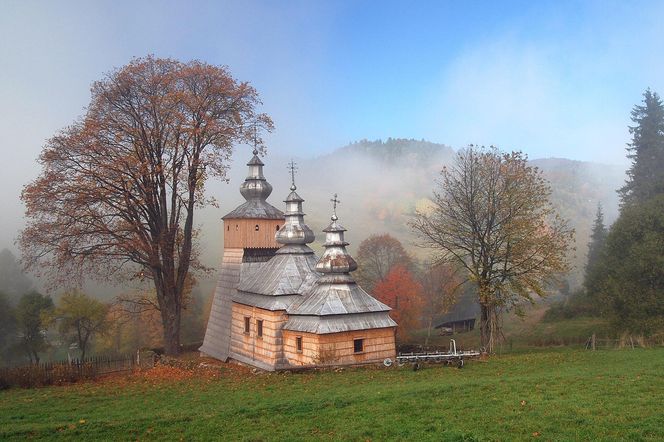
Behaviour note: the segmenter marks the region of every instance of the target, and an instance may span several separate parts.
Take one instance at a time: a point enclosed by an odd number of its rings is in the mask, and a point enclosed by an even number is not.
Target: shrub
[[[543,322],[554,322],[559,320],[576,318],[577,317],[593,317],[599,315],[598,309],[584,290],[579,290],[571,294],[566,300],[552,303],[548,310],[544,313]]]

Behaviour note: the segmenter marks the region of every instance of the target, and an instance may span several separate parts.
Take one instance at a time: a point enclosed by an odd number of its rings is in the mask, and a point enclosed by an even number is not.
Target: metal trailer
[[[398,366],[402,366],[408,363],[412,364],[414,370],[418,370],[422,363],[444,363],[448,365],[455,365],[460,368],[464,366],[464,359],[469,358],[480,357],[480,351],[457,351],[455,339],[450,339],[450,350],[446,352],[442,352],[438,351],[434,352],[412,353],[400,353],[396,358],[396,362]],[[392,366],[394,362],[390,358],[384,359],[384,365],[388,367]]]

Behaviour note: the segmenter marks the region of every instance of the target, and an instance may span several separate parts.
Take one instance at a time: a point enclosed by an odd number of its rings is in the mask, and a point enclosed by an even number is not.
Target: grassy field
[[[0,439],[31,439],[136,440],[190,440],[213,439],[238,440],[524,440],[538,438],[545,440],[664,440],[664,349],[610,350],[594,352],[562,348],[504,355],[470,363],[462,369],[429,365],[417,373],[407,368],[369,368],[290,374],[254,374],[246,369],[228,365],[208,370],[205,374],[180,372],[152,375],[146,374],[70,386],[0,392]]]

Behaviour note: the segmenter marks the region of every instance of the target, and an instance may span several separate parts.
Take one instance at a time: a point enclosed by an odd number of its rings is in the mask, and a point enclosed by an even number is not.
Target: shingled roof
[[[317,278],[313,270],[316,262],[316,258],[313,253],[304,255],[278,254],[268,261],[252,272],[243,273],[238,290],[253,293],[275,296],[303,293],[303,285],[310,287]]]
[[[324,283],[316,284],[310,292],[304,294],[303,300],[292,306],[288,311],[289,314],[322,316],[331,315],[338,315],[390,311],[390,307],[382,303],[370,295],[354,282],[348,283]]]
[[[222,217],[223,220],[230,219],[284,219],[284,213],[264,200],[249,200]]]

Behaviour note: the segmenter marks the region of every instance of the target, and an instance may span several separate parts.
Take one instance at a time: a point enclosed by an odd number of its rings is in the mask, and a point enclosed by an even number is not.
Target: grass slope
[[[91,383],[31,390],[12,390],[0,392],[0,439],[47,439],[54,438],[94,440],[126,439],[325,440],[520,440],[536,438],[563,440],[664,440],[664,349],[585,352],[580,350],[559,349],[494,357],[487,362],[472,362],[463,369],[431,366],[417,372],[407,369],[356,369],[298,374],[253,374],[239,375],[236,368],[226,367],[217,378],[195,377],[175,382],[143,379],[126,382]]]

